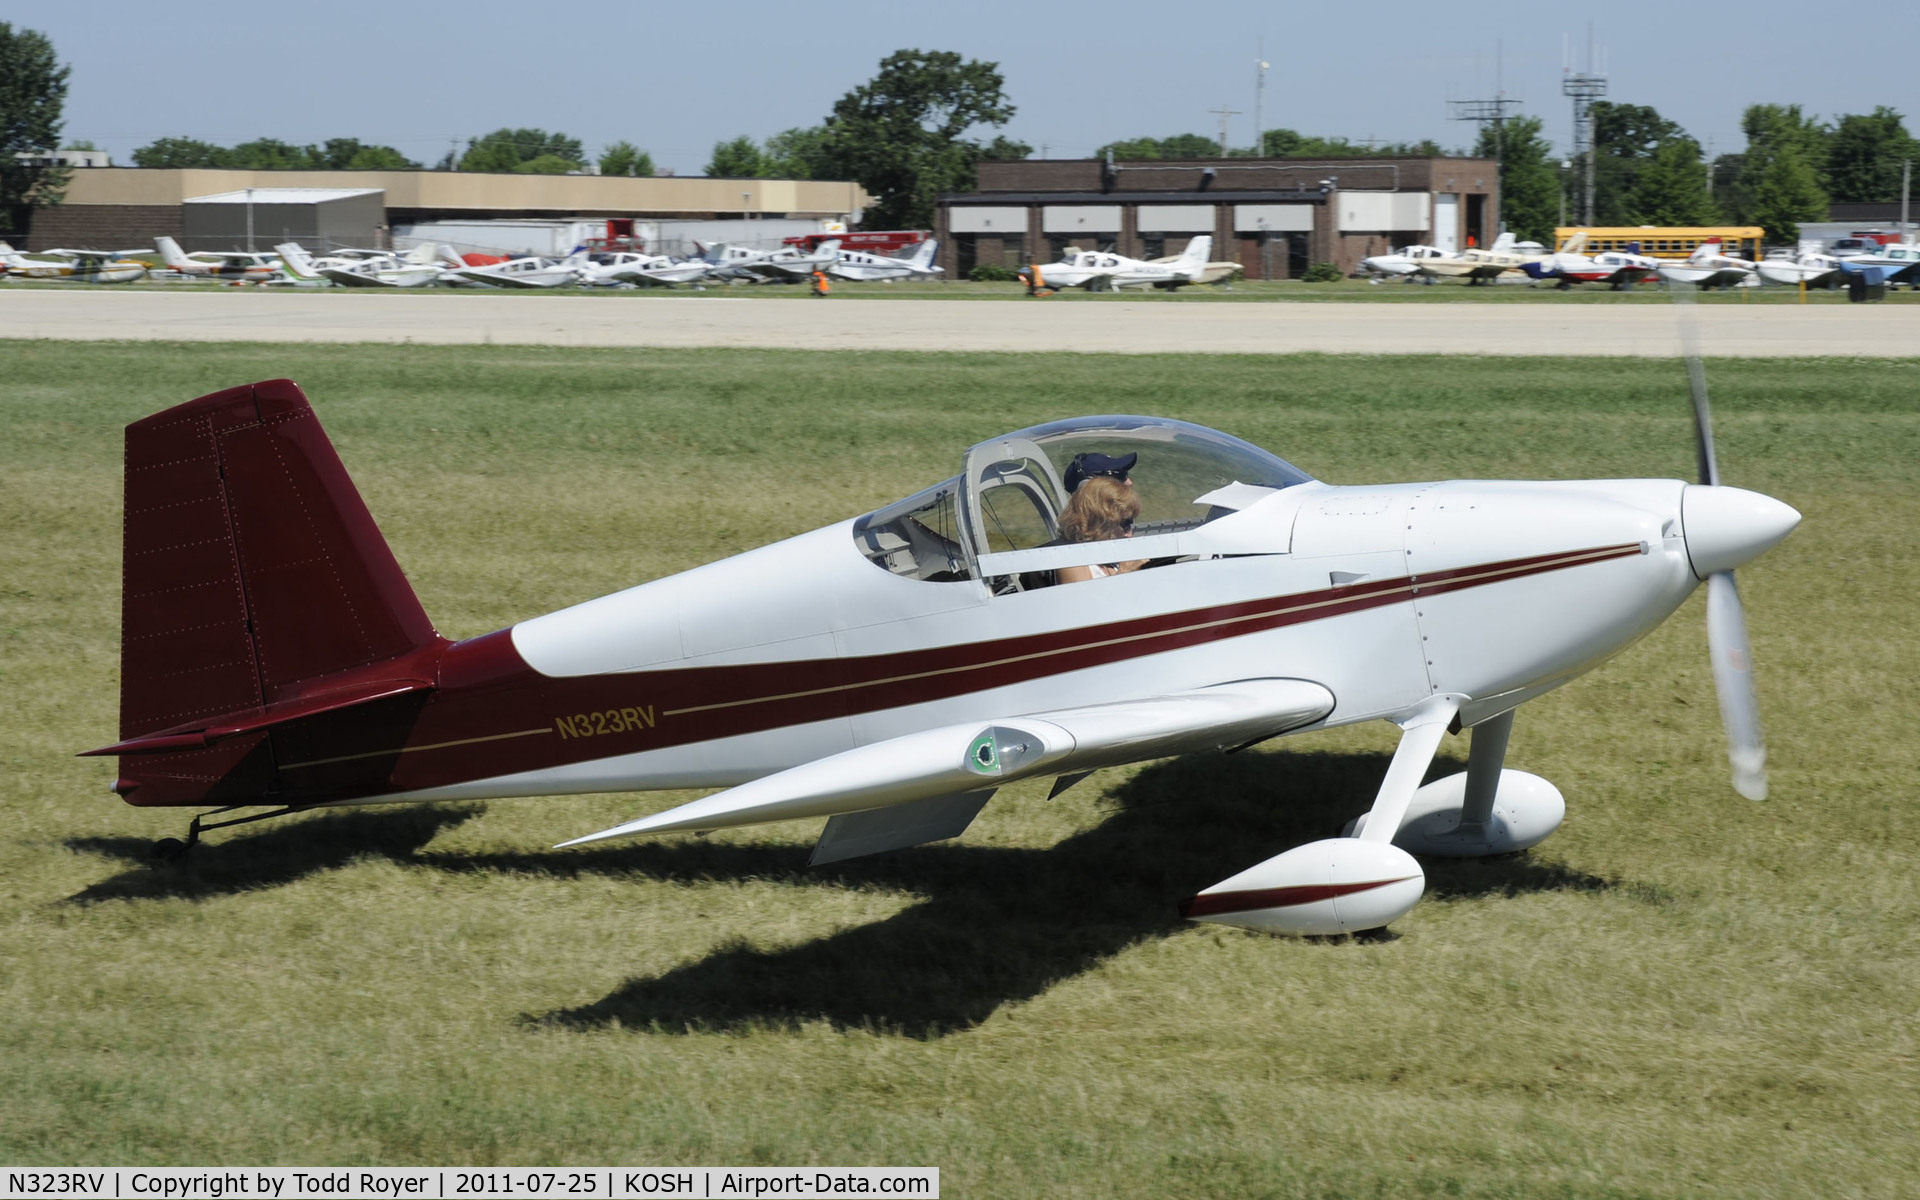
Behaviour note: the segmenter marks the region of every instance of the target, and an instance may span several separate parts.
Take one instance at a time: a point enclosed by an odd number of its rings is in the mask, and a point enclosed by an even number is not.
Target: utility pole
[[[1901,205],[1901,234],[1903,242],[1910,241],[1909,210],[1912,160],[1903,160],[1902,200]]]
[[[1503,41],[1496,41],[1496,87],[1494,99],[1488,100],[1448,101],[1452,120],[1475,121],[1483,129],[1491,123],[1495,131],[1495,156],[1499,174],[1504,172],[1504,125],[1511,111],[1518,110],[1523,102],[1505,97],[1502,79]]]
[[[1255,158],[1264,156],[1264,139],[1263,106],[1265,75],[1271,64],[1264,59],[1263,38],[1257,40],[1256,63],[1256,93],[1254,113],[1254,130],[1253,149]]]
[[[1222,158],[1227,157],[1229,145],[1228,139],[1229,119],[1231,115],[1241,115],[1241,110],[1232,110],[1224,106],[1220,109],[1207,111],[1220,117],[1221,121],[1220,152]]]
[[[1562,92],[1572,100],[1573,112],[1574,152],[1581,174],[1581,201],[1578,212],[1581,224],[1591,226],[1594,220],[1595,156],[1592,104],[1607,95],[1607,78],[1594,69],[1591,23],[1588,32],[1587,71],[1573,72],[1570,62],[1563,66]]]

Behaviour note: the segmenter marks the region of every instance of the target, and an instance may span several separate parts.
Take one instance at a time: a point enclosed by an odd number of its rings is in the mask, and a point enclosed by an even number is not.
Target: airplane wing
[[[1324,719],[1336,704],[1333,695],[1318,683],[1295,679],[1251,679],[1146,698],[957,724],[911,733],[805,763],[689,803],[564,843],[570,845],[642,833],[697,831],[782,820],[859,813],[871,820],[900,805],[905,827],[950,825],[969,801],[958,828],[932,837],[954,836],[997,786],[1036,776],[1078,774],[1109,766],[1198,750],[1234,748]],[[883,817],[867,834],[898,834]],[[868,835],[865,854],[930,838],[874,846]]]

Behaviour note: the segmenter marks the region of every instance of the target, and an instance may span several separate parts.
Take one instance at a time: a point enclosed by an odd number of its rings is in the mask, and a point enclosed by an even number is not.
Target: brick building
[[[1314,262],[1330,262],[1351,273],[1363,257],[1414,242],[1454,249],[1489,244],[1499,228],[1498,173],[1493,160],[1437,157],[1365,158],[1309,160],[1243,158],[1112,162],[1096,160],[1032,160],[980,163],[976,192],[944,195],[936,202],[936,235],[943,241],[939,260],[950,278],[963,278],[978,263],[1012,266],[1056,260],[1066,249],[1109,249],[1131,257],[1152,258],[1178,254],[1194,235],[1211,234],[1214,260],[1239,261],[1250,279],[1295,278]]]

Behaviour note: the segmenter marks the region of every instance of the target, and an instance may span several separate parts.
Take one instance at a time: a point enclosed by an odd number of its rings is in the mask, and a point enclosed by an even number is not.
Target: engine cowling
[[[1188,919],[1293,935],[1337,935],[1384,927],[1408,912],[1424,893],[1424,871],[1409,853],[1391,844],[1348,838],[1315,841],[1289,850],[1207,888],[1181,905],[1181,914]]]

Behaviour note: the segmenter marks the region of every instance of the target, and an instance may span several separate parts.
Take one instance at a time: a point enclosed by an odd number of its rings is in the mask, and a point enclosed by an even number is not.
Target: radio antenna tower
[[[1592,104],[1607,95],[1607,77],[1595,69],[1591,22],[1588,30],[1587,71],[1575,72],[1569,61],[1563,63],[1562,92],[1572,100],[1573,112],[1574,156],[1580,175],[1580,188],[1577,215],[1581,224],[1591,226],[1594,221],[1595,171],[1595,152]]]
[[[1496,85],[1494,98],[1487,100],[1449,100],[1448,104],[1451,111],[1450,120],[1476,121],[1482,129],[1491,124],[1495,131],[1495,156],[1497,164],[1504,167],[1504,126],[1510,115],[1522,106],[1522,101],[1506,97],[1502,83],[1503,41],[1496,41]]]

